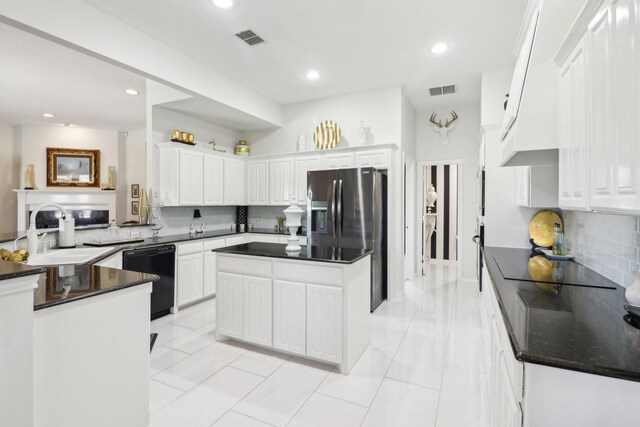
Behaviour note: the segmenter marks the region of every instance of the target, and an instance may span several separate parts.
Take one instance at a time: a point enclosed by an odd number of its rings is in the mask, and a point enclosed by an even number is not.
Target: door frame
[[[418,229],[422,230],[423,224],[422,225],[423,214],[426,204],[424,191],[423,193],[424,168],[428,166],[448,165],[457,164],[457,181],[458,185],[457,194],[457,211],[456,215],[457,227],[457,239],[456,243],[458,251],[458,256],[456,261],[458,278],[462,278],[462,264],[466,261],[462,249],[460,234],[462,229],[462,220],[461,216],[464,211],[464,200],[461,190],[463,186],[462,177],[463,163],[463,159],[448,159],[444,160],[423,161],[417,162],[416,171],[419,169],[422,173],[416,175],[417,180],[416,189],[416,200],[420,200],[420,204],[416,203],[416,219],[415,223],[416,237]],[[421,233],[421,239],[416,239],[416,245],[414,250],[416,265],[416,274],[423,277],[423,256],[418,257],[417,255],[422,253],[423,238]]]

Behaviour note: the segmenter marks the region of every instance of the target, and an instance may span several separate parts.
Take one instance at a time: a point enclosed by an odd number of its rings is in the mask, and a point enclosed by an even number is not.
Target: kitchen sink
[[[75,264],[82,264],[87,262],[114,249],[113,247],[108,247],[86,248],[59,249],[37,254],[28,258],[27,265],[36,266],[64,265]]]

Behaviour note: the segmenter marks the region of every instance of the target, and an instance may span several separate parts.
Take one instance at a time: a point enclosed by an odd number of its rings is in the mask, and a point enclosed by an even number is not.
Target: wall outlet
[[[140,238],[140,231],[131,231],[130,236],[133,239]]]
[[[53,249],[57,247],[57,240],[55,239],[51,239],[53,240],[50,240],[48,245],[49,249]]]

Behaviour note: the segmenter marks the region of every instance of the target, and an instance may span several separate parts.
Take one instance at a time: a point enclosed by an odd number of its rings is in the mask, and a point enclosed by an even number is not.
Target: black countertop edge
[[[531,352],[521,348],[516,338],[509,313],[505,308],[500,288],[497,283],[503,284],[510,282],[515,284],[532,283],[503,279],[498,266],[491,253],[492,247],[482,247],[481,251],[484,261],[484,265],[488,271],[501,313],[509,338],[512,351],[516,360],[526,363],[532,363],[545,366],[604,376],[619,379],[640,382],[640,369],[623,369],[610,366],[605,366],[595,363],[588,363]],[[566,285],[573,289],[584,292],[596,292],[596,288],[586,287],[578,287]],[[605,289],[606,291],[622,293],[624,296],[624,289],[618,285],[617,289]],[[624,310],[620,310],[620,323],[624,328],[622,317]],[[496,247],[492,249],[514,249]]]
[[[286,244],[254,242],[243,244],[230,246],[222,248],[213,249],[212,252],[223,254],[264,257],[292,260],[318,262],[337,264],[352,264],[375,252],[369,249],[356,249],[318,246],[302,246],[301,251],[296,254],[288,254],[285,250]],[[341,259],[336,258],[339,252]]]
[[[90,260],[85,264],[94,264],[120,251],[127,250],[137,249],[155,246],[192,241],[206,240],[212,238],[238,236],[254,234],[262,234],[288,236],[289,233],[276,232],[274,229],[255,229],[251,232],[243,232],[227,230],[216,230],[194,235],[188,233],[162,236],[155,238],[145,238],[144,241],[135,243],[127,243],[119,245],[113,245],[114,249],[106,252],[101,255]],[[298,237],[307,237],[304,235],[298,235]]]
[[[151,274],[133,272],[97,266],[83,265],[85,266],[73,266],[76,270],[73,276],[62,278],[58,278],[58,267],[48,267],[38,281],[38,287],[34,294],[34,311],[36,311],[101,295],[159,280],[159,276]],[[72,279],[69,295],[64,298],[59,295],[63,293],[63,282],[65,280]]]
[[[33,267],[2,260],[0,260],[0,281],[44,273],[47,270],[43,267]]]

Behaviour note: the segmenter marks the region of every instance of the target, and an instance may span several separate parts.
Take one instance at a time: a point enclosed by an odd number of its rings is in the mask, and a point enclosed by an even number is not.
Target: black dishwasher
[[[151,296],[151,320],[169,314],[170,310],[174,306],[175,280],[175,255],[176,249],[175,245],[165,245],[159,246],[123,251],[123,269],[133,271],[154,274],[160,277],[160,280],[153,282],[153,290]]]

